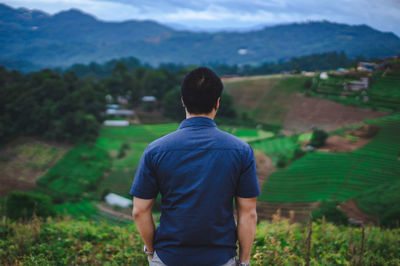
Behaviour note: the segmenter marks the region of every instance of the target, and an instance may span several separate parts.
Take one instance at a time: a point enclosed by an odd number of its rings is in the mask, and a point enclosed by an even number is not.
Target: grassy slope
[[[177,129],[178,124],[174,123],[169,124],[149,125],[133,125],[126,127],[102,127],[99,137],[96,143],[97,147],[104,149],[112,155],[113,163],[111,170],[103,179],[97,189],[99,195],[103,193],[107,189],[119,194],[129,196],[129,190],[138,164],[142,154],[147,145],[154,140]],[[119,149],[124,143],[128,144],[130,148],[126,151],[126,155],[121,158],[117,157]]]
[[[42,222],[36,219],[26,224],[6,222],[0,224],[0,265],[17,265],[21,264],[36,265],[80,265],[84,264],[95,265],[147,265],[147,258],[142,251],[143,243],[134,225],[118,226],[103,222],[99,223],[84,221],[74,221],[66,220]],[[306,254],[306,226],[302,224],[291,224],[285,220],[277,220],[272,223],[260,223],[257,227],[256,236],[251,255],[251,265],[304,265]],[[361,233],[360,228],[337,226],[316,222],[313,226],[312,242],[310,255],[312,265],[354,265],[360,260]],[[398,265],[400,261],[400,251],[397,246],[400,235],[400,229],[385,230],[374,227],[368,227],[365,234],[365,250],[362,262],[366,265]]]
[[[233,80],[225,80],[224,85],[226,89],[233,97],[235,107],[238,108],[239,112],[246,112],[250,113],[251,117],[258,121],[266,123],[281,124],[290,108],[297,97],[296,94],[298,91],[302,90],[304,83],[307,78],[302,76],[288,76],[272,75],[270,76],[261,76],[257,78],[253,78]]]
[[[286,169],[280,170],[272,173],[263,187],[262,193],[259,199],[263,201],[288,202],[310,202],[325,199],[335,199],[341,201],[355,197],[369,191],[371,192],[381,185],[399,181],[400,173],[400,165],[398,159],[400,147],[400,115],[395,115],[373,122],[379,125],[381,129],[377,136],[369,143],[359,150],[347,153],[338,153],[334,154],[317,152],[306,155],[293,163]]]

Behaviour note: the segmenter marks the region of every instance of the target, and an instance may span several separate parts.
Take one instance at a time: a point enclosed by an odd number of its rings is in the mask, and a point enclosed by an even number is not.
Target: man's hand
[[[133,205],[132,216],[135,221],[138,230],[140,235],[143,240],[147,250],[150,251],[154,251],[154,245],[155,226],[152,215],[152,209],[156,200],[155,198],[151,199],[143,199],[135,197],[133,199]],[[154,255],[148,255],[149,258],[152,259]]]
[[[244,198],[236,197],[237,221],[237,229],[239,244],[239,260],[244,263],[249,263],[250,259],[251,248],[253,243],[254,237],[256,231],[257,221],[256,202],[256,198]]]

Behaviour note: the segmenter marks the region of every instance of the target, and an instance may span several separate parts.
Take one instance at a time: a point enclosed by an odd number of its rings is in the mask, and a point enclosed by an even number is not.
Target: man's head
[[[211,69],[204,67],[200,67],[188,73],[185,77],[182,83],[181,88],[181,92],[182,98],[187,110],[191,114],[207,114],[218,108],[218,104],[223,90],[223,85],[221,80]]]

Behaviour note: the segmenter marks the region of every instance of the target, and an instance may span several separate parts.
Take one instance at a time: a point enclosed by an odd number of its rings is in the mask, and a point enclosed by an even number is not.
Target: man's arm
[[[153,219],[152,213],[152,209],[156,200],[155,198],[151,199],[143,199],[135,197],[133,199],[133,205],[132,216],[135,222],[140,235],[143,240],[147,250],[150,251],[154,251],[154,246],[153,246],[155,231],[155,225]]]
[[[237,221],[237,231],[239,243],[239,260],[244,263],[249,263],[252,244],[253,244],[254,236],[256,231],[257,221],[256,202],[256,198],[244,198],[236,197]]]

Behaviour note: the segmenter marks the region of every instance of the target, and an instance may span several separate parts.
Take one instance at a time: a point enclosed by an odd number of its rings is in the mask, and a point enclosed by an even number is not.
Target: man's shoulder
[[[218,133],[217,138],[219,143],[225,146],[230,147],[234,149],[245,149],[249,148],[249,144],[243,140],[229,133],[219,129],[217,129]]]
[[[178,130],[177,130],[161,137],[153,141],[147,146],[146,151],[151,153],[152,152],[156,152],[166,147],[167,146],[174,146],[178,141],[179,137],[179,133]]]

